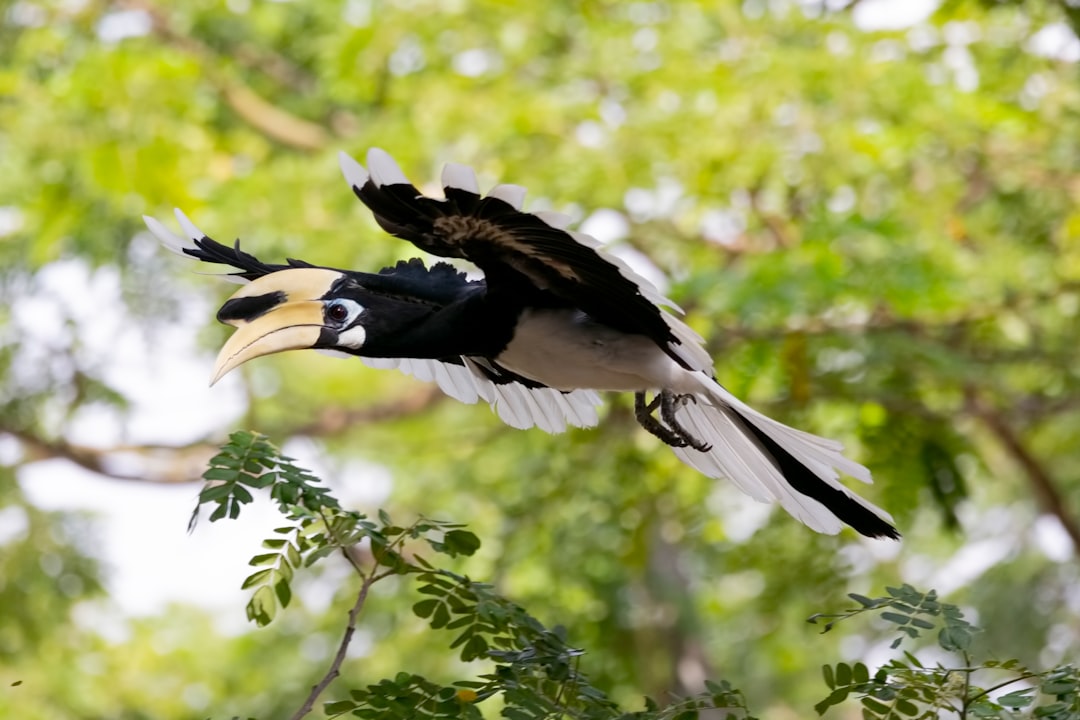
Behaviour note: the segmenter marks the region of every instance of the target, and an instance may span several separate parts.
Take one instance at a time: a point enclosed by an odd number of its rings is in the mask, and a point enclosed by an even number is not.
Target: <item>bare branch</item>
[[[1051,514],[1056,517],[1072,541],[1074,548],[1080,550],[1080,526],[1069,510],[1050,473],[1027,447],[1017,432],[1013,429],[1000,411],[992,407],[980,398],[973,389],[967,388],[968,407],[972,414],[980,420],[998,440],[1006,451],[1023,470],[1044,512]]]
[[[414,392],[379,404],[353,409],[344,408],[339,406],[323,408],[316,419],[310,423],[289,429],[287,434],[314,437],[333,436],[352,426],[392,421],[424,412],[444,400],[446,396],[434,385],[425,385]]]
[[[337,651],[329,669],[325,675],[317,684],[313,686],[303,705],[291,716],[291,720],[299,720],[311,712],[319,696],[340,674],[340,668],[346,656],[348,647],[355,632],[359,614],[362,609],[371,586],[376,581],[382,576],[376,575],[373,570],[370,575],[361,575],[364,579],[362,583],[356,600],[348,615],[348,623]]]
[[[0,424],[0,435],[8,435],[16,439],[22,447],[25,463],[53,459],[67,460],[82,468],[111,479],[164,484],[174,484],[199,481],[208,461],[219,449],[218,444],[207,440],[178,446],[152,445],[118,445],[104,448],[75,444],[63,439],[49,439],[30,431]],[[359,408],[328,407],[321,410],[315,420],[301,426],[281,429],[281,434],[291,436],[324,437],[336,435],[358,425],[392,421],[424,412],[446,397],[432,384],[414,392],[376,405]]]
[[[297,116],[263,98],[247,85],[224,71],[216,69],[220,64],[220,53],[195,37],[177,30],[164,10],[148,0],[124,0],[120,6],[144,11],[150,17],[155,35],[172,46],[204,60],[210,72],[207,77],[217,88],[225,102],[244,122],[271,139],[299,150],[313,151],[325,147],[329,134],[318,124]],[[262,72],[290,89],[294,94],[313,87],[314,79],[285,57],[271,51],[241,44],[230,53],[230,57],[248,70]]]

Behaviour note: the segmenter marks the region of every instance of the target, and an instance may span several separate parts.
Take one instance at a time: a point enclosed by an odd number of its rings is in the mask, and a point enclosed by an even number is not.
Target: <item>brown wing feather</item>
[[[489,293],[541,291],[585,312],[598,321],[623,331],[646,335],[685,367],[703,365],[700,350],[679,347],[692,340],[692,332],[678,333],[671,316],[660,309],[658,291],[613,258],[607,257],[566,230],[553,226],[537,215],[523,212],[499,196],[482,197],[471,188],[446,186],[444,200],[426,197],[405,180],[398,167],[384,154],[368,154],[371,176],[356,174],[356,168],[343,168],[357,197],[372,211],[378,224],[392,235],[410,241],[419,248],[434,255],[467,259],[484,271]]]

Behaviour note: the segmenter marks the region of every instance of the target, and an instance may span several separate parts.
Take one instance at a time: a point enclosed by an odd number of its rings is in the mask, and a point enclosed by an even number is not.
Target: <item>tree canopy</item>
[[[1074,2],[949,1],[910,27],[868,30],[879,2],[545,2],[350,0],[341,2],[14,2],[0,4],[0,601],[0,712],[25,717],[280,717],[294,708],[330,651],[350,599],[346,568],[328,563],[298,581],[302,601],[265,630],[229,636],[203,609],[175,606],[104,633],[91,618],[115,613],[92,516],[42,510],[28,500],[27,469],[57,459],[126,484],[195,482],[230,430],[250,427],[277,442],[312,440],[338,493],[369,515],[382,506],[395,518],[436,517],[467,524],[484,542],[456,571],[491,584],[548,626],[564,626],[592,682],[621,704],[702,690],[705,677],[731,680],[763,717],[802,717],[819,698],[821,660],[867,661],[888,646],[868,627],[818,637],[807,616],[843,606],[847,592],[878,596],[885,585],[934,586],[976,615],[985,651],[1048,666],[1077,656],[1080,463],[1080,90]],[[528,207],[558,209],[658,278],[706,340],[724,386],[777,419],[842,441],[874,473],[875,485],[854,489],[893,513],[905,538],[899,545],[819,535],[686,467],[634,423],[631,398],[610,396],[599,427],[555,436],[506,428],[486,407],[461,405],[409,377],[303,351],[259,360],[208,392],[202,379],[227,331],[213,322],[214,309],[232,288],[159,248],[140,220],[181,208],[210,235],[277,263],[287,257],[372,271],[416,252],[380,230],[340,180],[335,155],[374,146],[390,151],[411,178],[434,192],[444,162],[475,166],[482,186],[509,181],[529,188]],[[413,587],[387,582],[374,590],[343,673],[356,688],[403,669],[448,681],[462,670],[451,656],[433,652]]]

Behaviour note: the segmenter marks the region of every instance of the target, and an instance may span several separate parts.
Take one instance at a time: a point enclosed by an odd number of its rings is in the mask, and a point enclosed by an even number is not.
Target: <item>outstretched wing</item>
[[[371,367],[399,370],[425,381],[434,382],[448,395],[469,405],[485,400],[503,421],[512,427],[524,429],[536,426],[550,433],[563,432],[567,426],[590,427],[598,423],[596,408],[602,401],[596,392],[583,390],[564,393],[515,375],[482,360],[462,357],[444,360],[390,359],[362,358]],[[156,219],[144,215],[144,220],[151,233],[170,250],[180,255],[205,262],[229,266],[239,272],[219,275],[226,280],[243,283],[280,270],[298,267],[311,267],[310,263],[289,259],[287,264],[268,264],[239,249],[239,241],[230,247],[217,242],[205,235],[180,211],[176,209],[176,216],[187,238],[178,237]],[[428,269],[418,258],[382,269],[378,274],[344,271],[373,291],[406,292],[413,298],[436,305],[445,304],[467,292],[483,286],[483,281],[471,281],[451,266],[441,262]],[[354,357],[337,351],[320,351],[333,356]]]
[[[377,222],[388,232],[438,256],[464,258],[483,270],[490,293],[497,293],[501,287],[509,287],[519,294],[526,285],[551,293],[570,306],[577,307],[596,320],[624,332],[646,335],[686,369],[711,371],[712,360],[704,350],[699,335],[661,307],[678,308],[645,279],[620,260],[603,252],[596,238],[566,229],[567,218],[555,213],[523,213],[524,188],[499,184],[486,196],[480,196],[474,172],[465,166],[449,164],[443,174],[445,200],[426,197],[410,184],[391,157],[377,148],[367,153],[368,171],[343,152],[339,157],[344,176],[360,200],[371,209]]]
[[[407,359],[361,358],[369,367],[384,369],[396,369],[425,381],[434,382],[448,395],[466,404],[474,404],[481,400],[487,402],[503,422],[515,428],[526,429],[534,426],[553,434],[565,431],[568,425],[582,428],[595,426],[599,420],[596,408],[603,402],[596,391],[582,390],[563,392],[518,377],[496,376],[484,371],[477,360],[463,356],[456,362],[425,359]]]

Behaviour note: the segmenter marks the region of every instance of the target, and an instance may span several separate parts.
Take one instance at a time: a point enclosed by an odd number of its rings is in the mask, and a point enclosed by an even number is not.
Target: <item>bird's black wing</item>
[[[372,150],[367,154],[368,171],[346,155],[341,155],[342,171],[357,197],[373,212],[376,220],[386,231],[434,255],[467,259],[483,270],[489,293],[526,294],[531,291],[547,293],[591,316],[595,320],[625,332],[648,336],[685,368],[711,370],[711,361],[700,345],[701,339],[677,318],[661,309],[662,305],[675,306],[619,259],[604,253],[595,238],[566,229],[564,219],[553,213],[527,213],[520,210],[525,191],[517,186],[499,185],[486,196],[480,196],[472,169],[449,164],[443,174],[445,200],[426,197],[409,182],[391,158],[380,150]]]

